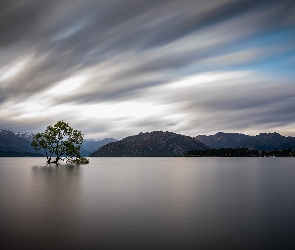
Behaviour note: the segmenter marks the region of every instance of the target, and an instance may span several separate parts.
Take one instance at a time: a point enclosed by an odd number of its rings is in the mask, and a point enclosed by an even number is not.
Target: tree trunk
[[[58,162],[61,158],[60,157],[56,157],[56,160],[50,163],[53,163],[58,164]]]

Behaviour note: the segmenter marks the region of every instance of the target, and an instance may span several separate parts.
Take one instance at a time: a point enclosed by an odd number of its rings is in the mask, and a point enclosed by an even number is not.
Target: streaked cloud
[[[194,136],[203,133],[214,133],[219,131],[252,133],[274,131],[289,135],[294,135],[295,79],[294,65],[295,47],[295,2],[290,0],[276,1],[229,0],[215,1],[155,1],[151,0],[99,1],[40,1],[29,0],[14,2],[5,0],[0,2],[0,128],[26,132],[37,132],[60,119],[64,119],[83,131],[88,138],[123,137],[143,131],[167,130]]]

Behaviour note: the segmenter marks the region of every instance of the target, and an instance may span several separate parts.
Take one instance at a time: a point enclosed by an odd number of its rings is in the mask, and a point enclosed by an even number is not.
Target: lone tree
[[[48,163],[57,163],[61,160],[65,160],[70,163],[83,164],[89,163],[89,160],[85,158],[80,156],[80,150],[83,143],[83,134],[79,131],[75,130],[63,121],[59,121],[52,126],[48,126],[44,133],[38,133],[34,136],[31,144],[35,150],[43,149],[46,154]],[[51,161],[52,156],[56,157],[56,161]]]

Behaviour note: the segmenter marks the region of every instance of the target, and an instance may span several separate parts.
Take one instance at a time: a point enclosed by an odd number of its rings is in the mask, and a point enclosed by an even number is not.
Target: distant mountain
[[[160,157],[183,156],[187,151],[195,149],[208,149],[209,147],[191,137],[169,132],[155,131],[150,133],[141,133],[137,135],[130,136],[116,142],[112,142],[102,147],[90,155],[94,157]]]
[[[214,135],[199,135],[194,138],[170,132],[155,131],[150,133],[141,133],[137,135],[127,137],[119,141],[112,138],[106,138],[102,140],[97,140],[85,139],[81,151],[81,156],[168,156],[180,156],[191,150],[206,149],[209,147],[218,149],[221,148],[247,148],[251,150],[267,151],[288,149],[289,148],[295,150],[295,137],[285,137],[276,132],[272,133],[261,133],[255,136],[251,136],[239,133],[227,133],[219,132]],[[46,154],[42,151],[35,151],[30,144],[33,138],[34,134],[30,133],[14,133],[10,131],[0,129],[0,151],[6,151],[1,155],[8,154],[14,154],[7,152],[35,153]]]
[[[268,151],[277,149],[281,150],[290,148],[295,149],[295,137],[287,137],[283,136],[276,132],[272,133],[261,133],[255,136],[251,136],[243,134],[235,133],[227,133],[219,132],[214,135],[208,135],[210,136],[203,135],[199,135],[195,137],[199,141],[213,148],[240,148],[244,147],[251,150]]]
[[[23,152],[29,152],[36,153],[36,152],[31,145],[31,143],[35,134],[31,133],[19,133],[21,132],[16,133],[6,130],[0,130],[0,150],[6,151]],[[107,144],[107,143],[116,141],[116,139],[110,138],[106,138],[102,140],[99,140],[85,139],[83,143],[83,146],[80,151],[81,155],[85,157],[90,155],[90,153],[95,151],[99,148]],[[41,155],[45,155],[45,151],[41,150],[37,152],[41,154]]]
[[[0,150],[7,151],[25,152],[29,152],[36,153],[36,151],[31,146],[29,141],[16,135],[12,132],[7,130],[1,130],[0,128]]]
[[[15,135],[26,140],[30,142],[32,142],[33,138],[35,135],[36,134],[30,133],[25,133],[17,132],[19,133],[15,133]]]
[[[117,140],[113,138],[106,138],[102,140],[98,140],[86,139],[83,141],[83,148],[90,152],[89,153],[93,152],[97,150],[103,146],[111,142],[116,142]]]

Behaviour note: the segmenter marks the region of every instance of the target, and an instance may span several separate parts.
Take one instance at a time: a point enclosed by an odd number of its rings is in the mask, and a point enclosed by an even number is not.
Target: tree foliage
[[[44,133],[38,133],[34,136],[31,144],[35,150],[43,149],[45,152],[48,159],[48,163],[58,163],[59,160],[66,160],[67,162],[79,164],[84,164],[89,162],[89,160],[85,158],[81,157],[80,152],[83,142],[83,135],[81,131],[75,130],[67,123],[63,121],[59,121],[52,126],[48,126]],[[50,162],[52,156],[56,156],[56,161]]]

